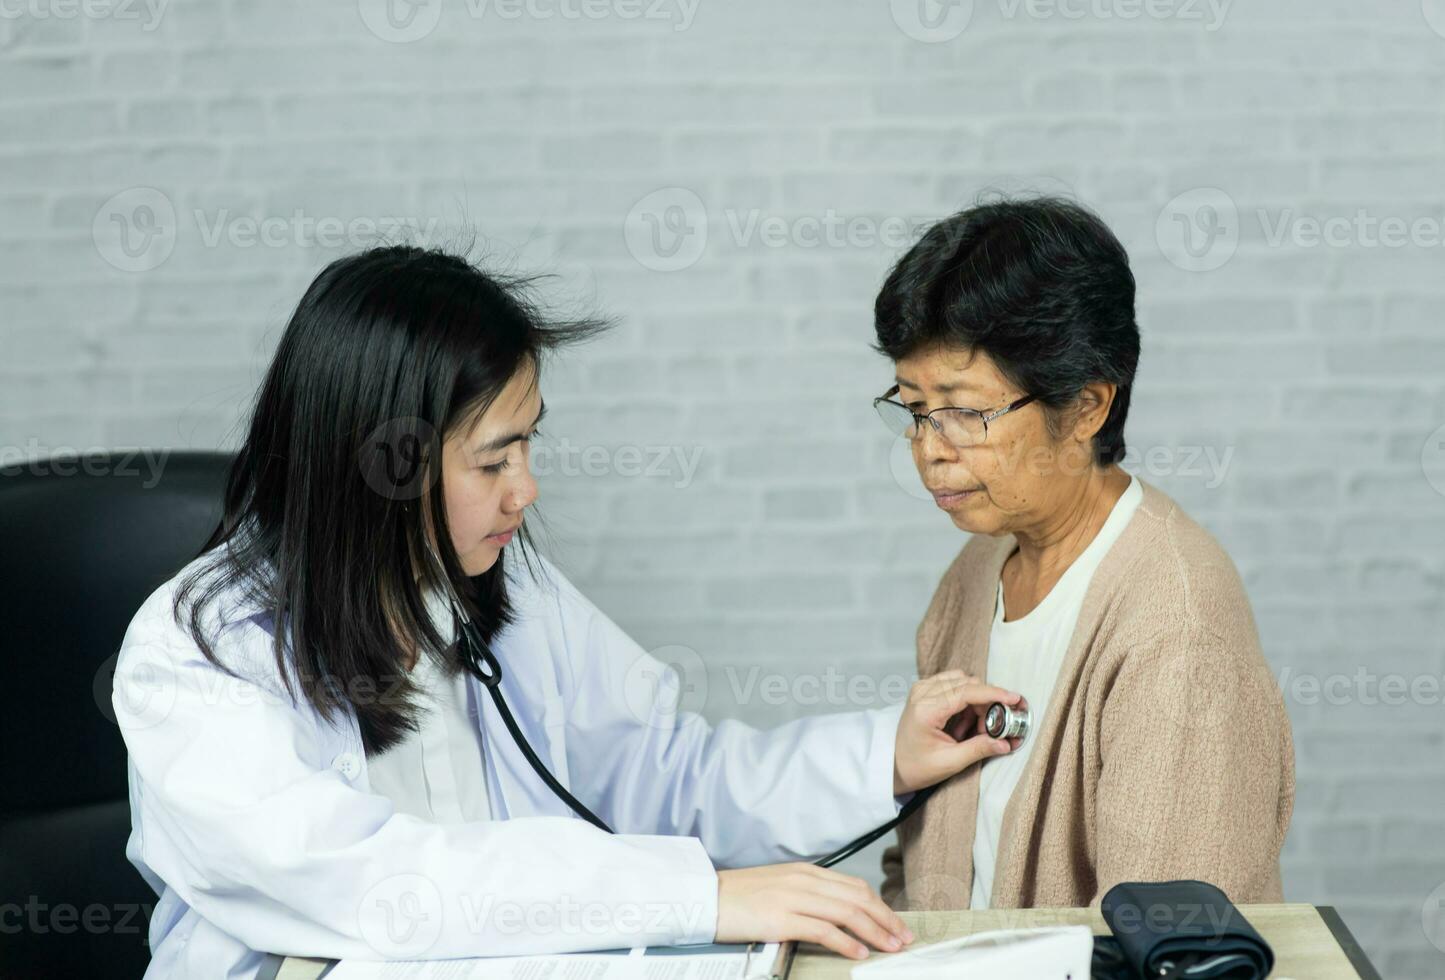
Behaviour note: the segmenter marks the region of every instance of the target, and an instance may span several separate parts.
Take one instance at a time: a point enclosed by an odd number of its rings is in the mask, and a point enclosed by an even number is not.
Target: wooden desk
[[[1345,947],[1358,950],[1347,930],[1338,938],[1326,918],[1334,909],[1319,910],[1308,904],[1285,905],[1240,905],[1240,911],[1275,951],[1276,963],[1270,978],[1301,980],[1379,980],[1378,976],[1361,955],[1359,966],[1353,965]],[[900,912],[915,936],[915,947],[988,930],[1055,925],[1089,925],[1098,936],[1110,933],[1097,909],[1043,909],[1021,910],[994,909],[974,911]],[[847,980],[854,962],[812,944],[800,945],[788,980]],[[895,955],[873,952],[874,959]]]
[[[1379,975],[1365,958],[1334,909],[1303,904],[1239,906],[1243,914],[1274,950],[1276,962],[1271,978],[1283,980],[1379,980]],[[899,913],[915,934],[915,947],[993,929],[1075,924],[1090,925],[1096,934],[1109,934],[1097,909],[1035,909],[1031,910],[1005,910],[909,912]],[[788,980],[848,980],[853,962],[810,943],[799,947]],[[271,964],[278,967],[273,980],[316,980],[329,961],[293,957]],[[263,968],[260,980],[271,980],[272,974]],[[875,958],[894,954],[872,953]]]

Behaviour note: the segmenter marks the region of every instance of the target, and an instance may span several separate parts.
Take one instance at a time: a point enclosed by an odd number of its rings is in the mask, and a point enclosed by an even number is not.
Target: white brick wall
[[[319,245],[317,221],[403,220],[445,242],[470,220],[497,264],[561,273],[555,299],[599,306],[622,320],[612,337],[555,368],[545,390],[554,409],[543,492],[555,549],[582,585],[643,642],[684,664],[707,662],[707,711],[762,722],[890,698],[845,682],[896,680],[912,671],[911,631],[960,536],[911,486],[868,404],[889,373],[869,350],[871,297],[899,247],[889,228],[952,211],[987,186],[1071,192],[1099,209],[1131,249],[1146,353],[1130,433],[1138,471],[1175,495],[1227,545],[1247,580],[1269,658],[1284,682],[1298,742],[1299,799],[1285,863],[1289,899],[1338,905],[1387,977],[1445,975],[1445,738],[1439,687],[1445,667],[1445,365],[1442,152],[1445,148],[1445,4],[1438,0],[1155,0],[975,0],[921,9],[905,1],[448,0],[419,7],[402,44],[373,0],[97,5],[80,17],[60,0],[0,0],[0,435],[6,460],[71,447],[228,445],[289,309],[319,266],[368,239],[366,233]],[[671,453],[662,475],[631,475],[624,445]],[[1410,242],[1378,246],[1371,223],[1419,223]],[[1387,674],[1418,685],[1400,704],[1370,703]],[[120,248],[142,223],[161,232],[147,261]],[[1209,249],[1201,203],[1236,209]],[[1310,244],[1310,221],[1344,223],[1332,244]],[[1330,703],[1308,695],[1311,678],[1345,683]],[[1182,249],[1180,217],[1195,229],[1195,256]],[[876,852],[852,868],[875,877]]]

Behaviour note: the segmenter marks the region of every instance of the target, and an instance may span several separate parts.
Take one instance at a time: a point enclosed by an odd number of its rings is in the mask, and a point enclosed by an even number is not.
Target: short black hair
[[[934,223],[891,270],[875,301],[876,349],[896,361],[935,343],[987,354],[1009,380],[1044,404],[1052,421],[1090,382],[1113,382],[1118,390],[1108,417],[1095,438],[1095,461],[1101,465],[1116,463],[1125,456],[1124,430],[1141,343],[1135,315],[1135,282],[1124,246],[1094,212],[1079,204],[1057,197],[1042,197],[1004,198],[978,204]]]

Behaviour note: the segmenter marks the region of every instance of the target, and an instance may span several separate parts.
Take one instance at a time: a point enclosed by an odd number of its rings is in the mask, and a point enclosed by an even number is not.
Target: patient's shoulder
[[[1238,569],[1219,541],[1164,492],[1146,484],[1145,496],[1129,527],[1116,545],[1120,555],[1103,569],[1111,578],[1099,584],[1113,592],[1113,604],[1132,621],[1136,631],[1165,629],[1172,623],[1182,627],[1219,630],[1254,629],[1248,598]]]

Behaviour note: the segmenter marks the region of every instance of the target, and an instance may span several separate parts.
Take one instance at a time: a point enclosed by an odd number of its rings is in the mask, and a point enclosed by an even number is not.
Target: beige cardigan
[[[1294,758],[1290,726],[1277,685],[1262,654],[1250,607],[1234,565],[1215,540],[1161,491],[1144,482],[1142,503],[1091,580],[1051,701],[1035,708],[1033,752],[1004,813],[992,898],[994,908],[1077,907],[1095,904],[1115,882],[1197,878],[1217,884],[1236,903],[1282,901],[1279,857],[1294,803]],[[900,842],[885,851],[882,897],[896,909],[967,909],[970,904],[979,765],[950,779],[898,832]],[[919,677],[954,668],[984,677],[1000,572],[1016,540],[974,535],[941,580],[916,637]]]

